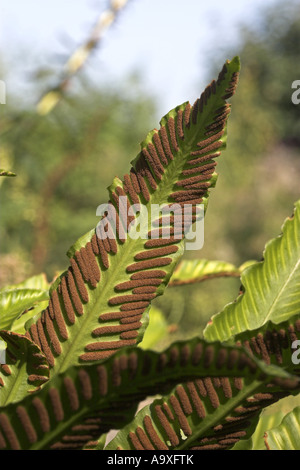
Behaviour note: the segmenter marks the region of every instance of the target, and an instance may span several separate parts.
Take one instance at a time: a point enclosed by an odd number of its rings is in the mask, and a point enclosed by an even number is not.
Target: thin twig
[[[110,7],[102,13],[85,42],[77,48],[65,64],[63,70],[62,78],[57,85],[44,93],[37,105],[37,112],[41,115],[45,115],[52,111],[61,99],[71,80],[76,73],[82,68],[93,51],[99,44],[107,30],[115,21],[119,13],[125,6],[129,0],[110,0]]]

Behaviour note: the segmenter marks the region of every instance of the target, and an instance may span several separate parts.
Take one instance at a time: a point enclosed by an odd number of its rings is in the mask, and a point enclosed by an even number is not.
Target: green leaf
[[[300,450],[300,406],[299,406],[285,416],[282,421],[279,425],[269,430],[265,433],[264,438],[265,445],[268,450]]]
[[[210,189],[216,183],[215,161],[226,144],[226,125],[230,109],[226,101],[235,92],[240,64],[238,57],[225,64],[217,80],[212,82],[194,104],[184,103],[168,113],[161,121],[161,127],[150,132],[141,145],[141,151],[133,162],[131,170],[123,179],[115,178],[109,189],[110,201],[108,207],[116,209],[120,224],[116,223],[116,237],[102,241],[94,229],[79,239],[69,250],[71,265],[51,287],[49,307],[43,312],[40,319],[28,329],[27,336],[37,343],[46,356],[52,369],[52,375],[64,371],[72,365],[104,360],[124,346],[135,346],[141,341],[149,320],[148,313],[151,301],[157,296],[162,294],[177,263],[183,252],[183,237],[176,238],[178,227],[173,219],[166,222],[165,217],[158,217],[152,222],[150,208],[152,204],[168,206],[175,203],[181,206],[189,203],[194,209],[194,213],[184,219],[188,228],[196,220],[195,205],[202,203],[206,208]],[[154,239],[131,238],[135,228],[131,226],[128,238],[122,236],[122,227],[127,227],[130,221],[137,226],[141,219],[138,214],[127,219],[127,209],[133,204],[141,204],[147,208],[149,217],[142,220],[140,229],[148,236],[150,229],[156,229],[158,238]],[[171,233],[167,238],[159,236],[158,221],[162,221],[162,230],[170,227]],[[115,227],[113,222],[104,217],[107,230],[112,234]],[[124,206],[118,202],[118,195],[125,198]]]
[[[13,329],[13,325],[16,320],[20,320],[19,318],[26,310],[33,308],[37,304],[48,299],[49,297],[49,285],[44,274],[40,274],[32,277],[18,284],[7,286],[1,289],[0,290],[0,329],[5,329],[9,330]],[[19,322],[19,328],[20,326],[20,321]]]
[[[266,430],[270,429],[271,427],[275,426],[280,423],[284,415],[283,413],[279,411],[274,414],[267,414],[263,412],[266,410],[263,410],[260,418],[253,434],[250,439],[241,440],[230,450],[266,450],[265,447],[264,437]]]
[[[300,396],[298,395],[296,396],[289,396],[280,400],[274,404],[264,409],[263,410],[260,416],[259,421],[253,434],[250,439],[246,440],[242,440],[237,443],[231,450],[267,450],[266,447],[264,438],[265,434],[271,429],[279,426],[281,422],[285,415],[295,408],[299,404],[300,400]]]
[[[234,266],[233,264],[222,261],[211,261],[203,259],[198,260],[183,260],[179,262],[169,282],[169,286],[174,286],[197,283],[210,279],[213,279],[221,277],[240,277],[242,270],[256,262],[254,261],[250,261],[239,267]]]
[[[6,364],[0,365],[0,405],[4,406],[22,399],[27,394],[34,391],[48,380],[49,376],[49,365],[45,357],[41,352],[37,345],[24,336],[15,333],[4,331],[0,331],[0,337],[7,343],[6,356]]]
[[[234,377],[244,377],[247,382],[247,389],[239,390],[239,385],[234,386],[241,394],[240,398],[245,399],[261,387],[264,382],[271,379],[269,372],[274,375],[273,380],[279,373],[284,384],[289,376],[279,369],[269,369],[263,363],[255,361],[248,356],[242,348],[226,346],[219,344],[208,344],[197,338],[189,341],[176,343],[163,352],[145,351],[139,348],[125,348],[100,364],[70,367],[65,373],[54,376],[38,393],[32,394],[21,401],[0,409],[1,448],[24,449],[53,449],[82,448],[85,444],[111,429],[120,427],[132,420],[138,403],[147,396],[159,393],[169,393],[179,380],[191,380],[199,378],[227,376]],[[212,401],[207,409],[209,413],[213,405]],[[234,410],[229,406],[226,413]],[[235,409],[240,401],[235,400]],[[208,396],[212,399],[211,391]]]
[[[226,306],[223,311],[214,316],[204,331],[205,338],[211,341],[218,340],[224,341],[246,330],[253,330],[271,321],[275,324],[279,324],[297,314],[300,309],[300,297],[299,293],[300,277],[300,200],[295,205],[294,215],[287,219],[282,228],[282,235],[270,241],[265,248],[263,261],[255,264],[244,271],[241,276],[243,291],[236,301]]]

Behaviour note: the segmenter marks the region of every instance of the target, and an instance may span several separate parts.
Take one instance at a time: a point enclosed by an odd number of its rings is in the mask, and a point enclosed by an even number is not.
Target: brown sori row
[[[117,253],[118,245],[116,239],[121,243],[125,242],[127,229],[134,216],[128,216],[128,206],[150,200],[151,191],[155,191],[167,165],[174,159],[174,155],[179,149],[179,142],[184,139],[185,130],[190,127],[191,121],[196,124],[197,118],[210,96],[216,92],[216,87],[226,72],[224,68],[216,83],[212,82],[192,107],[188,103],[184,110],[179,110],[176,119],[170,117],[165,125],[154,133],[152,141],[142,150],[135,166],[124,178],[123,187],[119,186],[112,192],[110,204],[116,208],[116,224],[107,216],[105,225],[99,224],[98,231],[86,245],[76,252],[71,261],[71,265],[59,284],[58,288],[52,291],[48,308],[43,313],[40,319],[32,326],[26,335],[40,346],[52,368],[55,362],[55,357],[61,355],[61,341],[68,340],[69,328],[76,322],[76,317],[84,314],[84,306],[89,300],[87,285],[91,289],[96,288],[101,280],[101,272],[110,267],[110,256]],[[195,213],[189,219],[187,215],[179,226],[174,223],[171,227],[169,238],[160,238],[165,236],[165,229],[161,227],[151,232],[152,237],[161,237],[145,242],[145,250],[136,255],[136,262],[128,266],[126,270],[130,277],[126,287],[122,284],[115,286],[116,291],[132,291],[127,295],[118,295],[108,300],[108,306],[117,306],[117,311],[100,314],[99,322],[119,320],[119,325],[100,326],[92,332],[95,337],[119,334],[119,341],[97,341],[89,343],[80,358],[84,361],[98,360],[108,357],[121,347],[135,345],[141,323],[142,314],[156,295],[156,289],[163,281],[166,274],[161,268],[169,265],[172,261],[171,255],[177,251],[178,233],[182,233],[182,228],[195,221]],[[206,128],[207,139],[198,143],[199,149],[191,153],[191,158],[188,163],[189,168],[183,169],[182,178],[176,183],[179,190],[171,194],[170,198],[181,206],[186,203],[200,204],[210,185],[209,181],[216,165],[211,160],[221,153],[216,151],[222,146],[221,139],[229,111],[229,104],[217,110],[214,122]],[[234,82],[227,94],[234,93]],[[119,196],[123,196],[123,201],[119,203]]]

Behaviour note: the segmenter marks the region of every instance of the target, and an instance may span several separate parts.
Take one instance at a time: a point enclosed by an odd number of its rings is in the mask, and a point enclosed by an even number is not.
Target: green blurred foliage
[[[17,178],[4,178],[1,182],[1,202],[0,225],[2,275],[0,285],[19,282],[26,276],[45,271],[51,280],[58,270],[66,269],[68,262],[65,252],[77,238],[97,224],[96,207],[107,200],[107,187],[115,175],[122,176],[129,168],[129,163],[139,151],[139,143],[158,122],[155,103],[151,96],[146,96],[137,78],[130,78],[119,91],[108,87],[99,89],[85,81],[76,93],[68,94],[50,114],[40,117],[34,109],[11,108],[7,105],[1,119],[1,167],[16,172]],[[228,127],[228,145],[217,166],[219,179],[211,197],[205,221],[205,247],[199,252],[186,252],[185,258],[219,259],[239,265],[248,259],[261,259],[265,243],[279,234],[284,219],[292,213],[294,200],[299,199],[300,163],[300,107],[291,103],[292,82],[300,78],[300,13],[297,5],[284,1],[271,10],[263,10],[254,30],[242,28],[240,46],[230,51],[211,54],[211,67],[208,71],[207,82],[214,77],[225,58],[240,55],[242,68],[238,90],[232,101],[232,112]],[[238,295],[239,279],[218,279],[197,285],[171,288],[153,304],[165,313],[170,325],[175,325],[173,334],[179,337],[200,334],[209,317]],[[37,87],[41,86],[36,73]]]

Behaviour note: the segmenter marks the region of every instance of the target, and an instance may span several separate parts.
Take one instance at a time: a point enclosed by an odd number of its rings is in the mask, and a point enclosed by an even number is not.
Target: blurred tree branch
[[[36,107],[38,114],[45,115],[52,111],[52,110],[58,103],[60,101],[69,85],[72,78],[84,65],[91,54],[96,48],[107,30],[115,21],[120,11],[125,7],[129,0],[110,0],[110,7],[101,14],[86,41],[76,49],[65,64],[61,79],[57,85],[44,93],[40,99]]]

